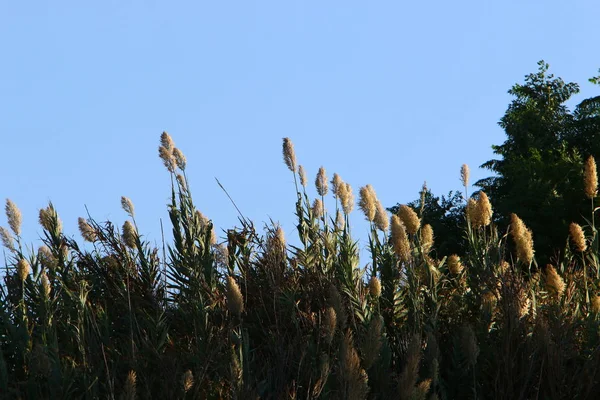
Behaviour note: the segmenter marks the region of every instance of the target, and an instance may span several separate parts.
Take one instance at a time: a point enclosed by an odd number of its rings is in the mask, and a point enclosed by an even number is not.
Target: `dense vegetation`
[[[120,230],[111,223],[80,218],[79,227],[85,246],[63,234],[60,218],[52,203],[39,212],[44,244],[36,251],[28,251],[21,237],[21,212],[11,200],[6,201],[7,228],[0,229],[7,262],[5,281],[0,290],[0,394],[1,398],[60,399],[82,398],[137,399],[232,398],[311,399],[529,399],[596,398],[600,390],[600,249],[593,215],[597,193],[597,172],[593,156],[576,165],[578,198],[588,206],[584,215],[574,215],[563,235],[562,257],[554,264],[541,264],[535,236],[518,214],[496,216],[485,190],[468,199],[452,194],[441,202],[426,189],[414,207],[399,204],[389,215],[370,184],[357,190],[359,208],[370,223],[368,264],[359,263],[359,246],[351,234],[351,218],[356,218],[354,190],[335,173],[330,181],[322,167],[315,180],[317,196],[311,200],[305,170],[298,164],[290,139],[283,139],[283,157],[295,181],[298,246],[289,245],[281,228],[273,224],[261,235],[250,221],[240,216],[240,227],[229,229],[221,242],[216,236],[211,221],[195,208],[186,171],[186,159],[167,133],[162,133],[159,154],[171,178],[171,200],[168,206],[173,240],[156,249],[138,232],[133,203],[122,197],[122,205],[129,218]],[[468,166],[463,166],[460,176],[466,191],[469,178]],[[428,213],[438,213],[431,219],[442,223],[439,233],[428,222]],[[461,239],[438,236],[451,234],[457,228]],[[497,229],[497,220],[507,225],[507,231]]]

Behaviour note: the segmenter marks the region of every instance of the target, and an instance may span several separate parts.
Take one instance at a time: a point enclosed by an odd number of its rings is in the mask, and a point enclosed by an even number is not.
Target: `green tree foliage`
[[[538,71],[526,76],[525,84],[515,84],[508,92],[515,97],[498,124],[506,131],[507,139],[503,144],[491,146],[500,158],[487,161],[481,166],[490,170],[496,174],[474,183],[490,196],[495,207],[497,223],[506,228],[510,212],[518,214],[533,230],[536,252],[545,256],[537,262],[545,262],[564,247],[569,222],[581,220],[581,215],[589,215],[589,205],[583,194],[582,172],[584,160],[590,155],[600,157],[600,96],[582,100],[571,113],[565,103],[580,91],[577,83],[568,83],[547,73],[549,65],[540,60]]]

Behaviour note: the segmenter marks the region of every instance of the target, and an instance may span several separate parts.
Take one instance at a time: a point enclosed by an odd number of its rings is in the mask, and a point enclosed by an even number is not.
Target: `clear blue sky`
[[[554,74],[583,85],[580,100],[599,91],[586,81],[600,69],[598,1],[439,1],[421,2],[383,1],[110,1],[4,1],[0,3],[0,113],[2,124],[0,147],[0,199],[12,198],[23,211],[25,238],[33,242],[39,235],[37,212],[51,200],[60,212],[67,233],[78,237],[77,216],[85,216],[85,204],[97,220],[110,219],[121,226],[127,216],[120,208],[120,195],[129,196],[135,204],[140,230],[152,240],[160,240],[159,218],[165,219],[170,180],[156,153],[160,133],[166,129],[188,157],[188,172],[198,207],[221,228],[236,225],[237,214],[213,179],[218,176],[244,213],[260,226],[270,218],[280,221],[288,235],[294,233],[294,185],[281,157],[281,138],[290,136],[295,144],[298,158],[312,178],[322,164],[330,174],[337,172],[356,189],[370,182],[386,206],[415,199],[424,180],[436,194],[459,188],[459,165],[469,163],[474,181],[489,174],[475,167],[492,157],[490,146],[505,140],[497,123],[510,101],[506,90],[536,68],[537,60],[547,60]],[[362,214],[354,212],[355,232],[366,229]]]

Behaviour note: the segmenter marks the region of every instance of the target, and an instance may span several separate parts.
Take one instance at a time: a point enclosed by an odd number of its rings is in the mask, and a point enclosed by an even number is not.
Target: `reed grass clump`
[[[262,232],[248,218],[240,217],[238,225],[224,230],[223,240],[217,239],[215,222],[197,210],[187,178],[195,173],[169,133],[163,132],[159,144],[159,161],[167,167],[165,177],[169,233],[159,245],[147,239],[130,198],[120,198],[128,219],[121,225],[88,217],[77,219],[80,236],[66,231],[53,203],[39,210],[40,242],[34,245],[23,242],[22,214],[11,200],[6,201],[4,227],[0,227],[5,266],[0,287],[0,398],[15,399],[219,399],[434,399],[593,398],[600,390],[595,371],[600,371],[600,308],[597,234],[594,219],[584,215],[565,232],[565,249],[551,266],[538,267],[531,231],[517,215],[494,215],[491,199],[483,191],[466,200],[464,213],[465,250],[448,253],[436,243],[444,241],[444,229],[433,229],[428,208],[404,206],[390,216],[371,185],[360,187],[358,205],[368,222],[366,245],[355,233],[354,194],[351,185],[335,173],[330,181],[323,166],[318,171],[313,189],[307,187],[306,172],[299,164],[290,138],[283,139],[283,162],[293,175],[296,203],[289,206],[297,219],[286,235],[279,223],[268,224]],[[597,195],[595,168],[588,159],[584,176],[586,188],[582,200]],[[509,216],[511,221],[508,237],[495,226]],[[461,167],[461,180],[467,196],[469,168]]]

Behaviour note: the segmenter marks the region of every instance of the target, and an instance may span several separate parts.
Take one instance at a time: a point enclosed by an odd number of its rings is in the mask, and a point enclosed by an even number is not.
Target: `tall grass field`
[[[290,239],[277,224],[258,230],[252,222],[240,215],[239,226],[218,234],[210,219],[195,208],[184,155],[166,132],[160,136],[159,156],[166,169],[164,177],[171,236],[157,247],[146,240],[136,224],[134,204],[123,196],[121,203],[129,218],[122,227],[89,218],[79,218],[80,241],[64,235],[58,210],[50,203],[38,213],[42,238],[39,249],[23,242],[19,206],[6,199],[7,226],[0,228],[5,257],[4,281],[0,286],[0,399],[420,399],[600,399],[600,247],[594,216],[598,182],[595,160],[590,157],[585,164],[583,197],[591,203],[588,216],[572,223],[565,235],[565,256],[559,265],[537,265],[534,236],[518,215],[512,213],[508,230],[497,230],[492,203],[482,190],[465,203],[463,234],[466,245],[465,255],[441,254],[434,250],[436,232],[422,221],[424,210],[404,205],[393,215],[381,204],[372,185],[354,189],[337,174],[329,176],[323,167],[310,179],[298,162],[291,139],[283,139],[283,161],[295,180],[288,190],[296,192],[296,238]],[[363,217],[369,221],[367,260],[359,260],[358,232],[352,231],[352,221]],[[465,164],[459,172],[466,191],[469,184],[469,169]]]

